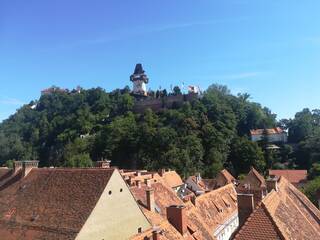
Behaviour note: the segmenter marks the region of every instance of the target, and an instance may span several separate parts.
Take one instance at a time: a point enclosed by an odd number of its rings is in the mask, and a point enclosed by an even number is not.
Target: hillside
[[[109,93],[100,88],[70,92],[58,91],[51,94],[43,94],[40,99],[22,107],[13,115],[0,125],[0,156],[1,164],[5,164],[8,160],[39,159],[41,166],[91,166],[92,162],[102,158],[112,159],[112,164],[124,168],[138,168],[157,169],[162,167],[173,168],[186,175],[199,171],[208,176],[213,174],[225,166],[236,174],[246,172],[251,164],[263,171],[266,165],[262,150],[258,145],[247,140],[246,134],[253,128],[273,127],[276,123],[275,116],[266,108],[262,108],[259,104],[249,101],[249,94],[233,96],[225,86],[213,85],[204,92],[202,97],[183,104],[172,109],[168,109],[155,113],[148,109],[142,113],[132,113],[135,100],[128,88],[115,90]],[[230,159],[236,154],[247,154],[248,158],[241,162],[234,162],[238,157]],[[237,149],[245,145],[247,153],[242,153],[242,149]]]

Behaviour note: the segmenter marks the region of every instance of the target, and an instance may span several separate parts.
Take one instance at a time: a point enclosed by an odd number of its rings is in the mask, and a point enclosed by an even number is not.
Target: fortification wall
[[[156,99],[148,99],[137,101],[136,100],[135,105],[133,109],[134,112],[142,113],[143,112],[148,108],[149,108],[154,111],[157,112],[163,109],[170,109],[174,107],[178,107],[183,105],[184,102],[188,102],[198,98],[198,94],[192,93],[188,93],[190,94],[179,95],[173,96],[173,95],[160,98]]]

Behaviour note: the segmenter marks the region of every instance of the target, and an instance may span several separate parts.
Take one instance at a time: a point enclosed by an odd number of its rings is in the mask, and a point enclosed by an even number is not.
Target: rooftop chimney
[[[161,169],[158,171],[160,176],[162,177],[164,175],[165,171],[165,169]]]
[[[14,161],[13,166],[14,173],[18,172],[21,168],[22,170],[22,164],[23,166],[22,161]]]
[[[153,211],[154,213],[155,209],[155,203],[154,190],[150,188],[146,190],[147,207],[147,208],[149,211]]]
[[[252,194],[237,194],[238,208],[239,223],[239,227],[240,227],[244,224],[246,220],[254,210],[254,195]]]
[[[161,231],[157,229],[158,230],[154,230],[152,233],[152,240],[160,240],[160,235]]]
[[[201,175],[202,174],[198,173],[196,175],[196,183],[198,184],[201,180]]]
[[[267,187],[267,191],[270,192],[273,190],[278,191],[278,189],[277,180],[278,180],[276,176],[271,176],[267,179],[266,183]]]
[[[195,207],[196,205],[196,200],[197,202],[196,197],[197,196],[193,195],[191,197],[191,202],[192,202]]]
[[[185,206],[179,205],[174,205],[167,207],[167,218],[170,223],[183,235],[187,232],[187,225],[186,210]]]
[[[151,179],[145,179],[145,183],[147,187],[151,187]]]
[[[96,167],[99,168],[110,168],[110,165],[111,161],[109,160],[100,160],[102,161],[97,161],[96,163]]]
[[[29,161],[23,161],[22,164],[23,176],[27,176],[32,169],[34,168],[38,168],[38,163],[40,162],[35,160],[31,160]]]
[[[136,186],[139,188],[141,188],[141,181],[140,180],[136,180]]]

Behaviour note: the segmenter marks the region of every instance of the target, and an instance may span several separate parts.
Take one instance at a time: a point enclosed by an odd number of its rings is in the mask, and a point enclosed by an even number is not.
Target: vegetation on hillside
[[[12,160],[40,159],[40,166],[57,166],[80,167],[92,166],[94,162],[103,158],[112,159],[112,164],[124,168],[142,168],[151,169],[168,168],[175,169],[184,176],[200,172],[207,177],[212,177],[224,167],[228,169],[235,175],[247,173],[252,165],[262,172],[270,168],[305,168],[310,170],[312,178],[318,176],[320,172],[319,162],[320,156],[320,111],[316,110],[312,112],[306,109],[299,113],[291,120],[276,121],[276,115],[271,113],[269,109],[249,100],[250,96],[246,94],[232,95],[226,86],[212,85],[202,94],[201,98],[156,113],[148,109],[143,113],[136,113],[132,111],[135,100],[128,87],[115,90],[109,93],[100,88],[86,90],[66,92],[60,91],[50,94],[42,95],[40,99],[24,106],[0,125],[0,164],[11,164]],[[282,145],[280,151],[273,151],[265,150],[263,141],[259,143],[251,142],[248,137],[250,129],[274,127],[278,125],[289,129],[289,139],[292,144],[288,145]],[[173,95],[182,94],[179,88],[175,87]]]

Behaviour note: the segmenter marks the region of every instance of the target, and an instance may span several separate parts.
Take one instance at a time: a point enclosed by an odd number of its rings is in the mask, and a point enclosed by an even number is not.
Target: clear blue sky
[[[85,88],[101,86],[108,91],[130,84],[129,76],[133,71],[135,63],[142,62],[150,80],[149,87],[155,89],[160,86],[169,88],[171,84],[178,85],[182,83],[199,85],[204,89],[212,83],[227,84],[233,93],[246,92],[251,94],[252,99],[268,107],[280,117],[293,117],[295,112],[305,107],[318,108],[320,100],[320,1],[277,0],[220,0],[203,0],[199,1],[183,0],[134,0],[121,1],[117,0],[56,0],[52,1],[36,0],[0,0],[0,121],[6,118],[23,104],[39,97],[42,89],[54,85],[69,88],[79,85]]]

